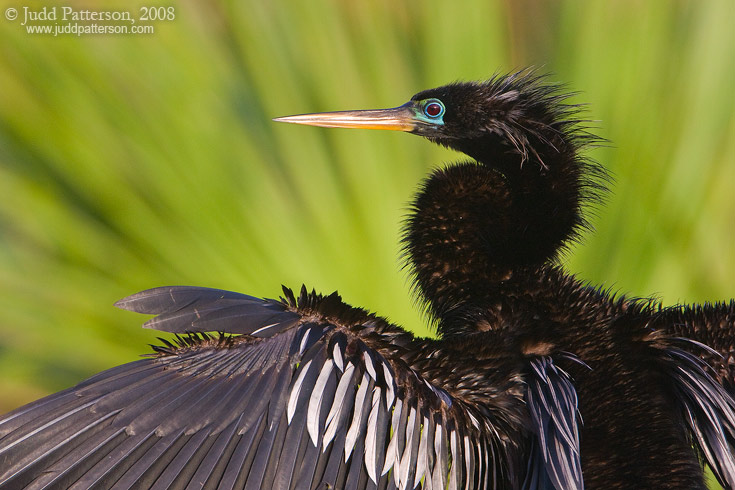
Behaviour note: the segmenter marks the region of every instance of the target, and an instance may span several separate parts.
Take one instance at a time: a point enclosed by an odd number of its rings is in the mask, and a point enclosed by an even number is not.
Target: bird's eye
[[[430,118],[435,119],[440,117],[444,114],[445,108],[441,101],[435,99],[431,99],[425,102],[423,110],[424,114]]]

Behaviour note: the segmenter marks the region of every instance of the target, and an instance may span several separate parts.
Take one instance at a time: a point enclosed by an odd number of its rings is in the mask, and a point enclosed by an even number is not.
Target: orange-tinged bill
[[[388,130],[405,131],[409,132],[416,128],[416,119],[410,103],[395,108],[375,110],[363,110],[316,113],[281,117],[273,119],[275,121],[331,128],[354,128]]]

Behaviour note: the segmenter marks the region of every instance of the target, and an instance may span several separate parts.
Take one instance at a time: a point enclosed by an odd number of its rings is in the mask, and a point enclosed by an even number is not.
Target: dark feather
[[[682,337],[691,339],[710,347],[712,351],[702,350],[691,345],[694,349],[683,348],[695,353],[703,358],[713,369],[713,374],[716,380],[731,393],[735,395],[735,299],[728,302],[706,303],[699,305],[684,305],[666,308],[659,312],[652,323],[656,327],[675,337]]]
[[[528,474],[524,483],[524,489],[543,489],[549,483],[557,490],[583,489],[578,424],[580,423],[576,391],[567,373],[555,365],[550,357],[537,357],[530,361],[530,369],[527,374],[527,385],[526,400],[537,437],[534,444],[529,462]]]
[[[684,419],[691,429],[696,443],[722,486],[726,488],[735,488],[735,399],[710,374],[712,368],[690,351],[699,351],[702,357],[714,357],[719,356],[714,350],[693,340],[680,338],[670,339],[664,348],[665,355],[664,361],[668,366],[668,372],[675,382],[675,387],[678,394],[678,400],[684,413]]]
[[[174,333],[217,331],[236,334],[249,334],[260,337],[269,337],[293,327],[300,317],[298,313],[287,311],[287,306],[275,300],[265,300],[242,294],[216,289],[180,286],[176,287],[160,287],[141,292],[118,301],[115,306],[134,312],[159,315],[145,323],[143,327]]]
[[[262,299],[239,293],[223,290],[203,287],[181,286],[174,286],[170,287],[158,287],[142,291],[117,301],[114,305],[119,308],[139,313],[160,315],[177,311],[187,307],[194,307],[216,302],[223,304],[237,304],[246,301],[257,303],[264,303]]]

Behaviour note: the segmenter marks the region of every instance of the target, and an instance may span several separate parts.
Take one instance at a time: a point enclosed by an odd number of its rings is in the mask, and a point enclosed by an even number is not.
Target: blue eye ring
[[[428,99],[422,102],[422,111],[424,115],[430,119],[435,120],[441,119],[445,112],[445,106],[440,100],[436,99]]]

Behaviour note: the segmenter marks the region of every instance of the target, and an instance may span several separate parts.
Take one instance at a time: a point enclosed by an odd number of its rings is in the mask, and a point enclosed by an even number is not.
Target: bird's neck
[[[570,238],[581,221],[579,210],[579,178],[565,162],[549,161],[542,166],[538,161],[523,161],[518,154],[498,154],[475,152],[468,148],[464,152],[477,158],[479,162],[465,162],[435,171],[424,183],[413,204],[413,213],[408,220],[404,237],[405,247],[415,279],[418,292],[426,302],[429,312],[440,322],[455,323],[458,312],[494,304],[516,281],[514,275],[527,274],[553,261],[564,242]]]

